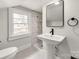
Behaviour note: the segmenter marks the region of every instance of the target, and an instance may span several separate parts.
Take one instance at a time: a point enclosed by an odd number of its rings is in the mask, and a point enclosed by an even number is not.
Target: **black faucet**
[[[54,35],[54,29],[53,29],[49,32],[53,34],[51,35]]]

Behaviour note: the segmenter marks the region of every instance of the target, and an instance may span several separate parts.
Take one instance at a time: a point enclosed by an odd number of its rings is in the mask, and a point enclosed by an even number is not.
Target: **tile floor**
[[[46,54],[44,49],[40,48],[42,49],[39,49],[33,46],[29,47],[29,48],[17,53],[17,54],[14,59],[46,59],[45,54]],[[58,58],[57,57],[57,59],[58,59]]]
[[[44,57],[45,54],[44,49],[40,49],[40,50],[37,48],[33,46],[30,47],[20,52],[18,52],[14,59],[45,59],[45,55]]]

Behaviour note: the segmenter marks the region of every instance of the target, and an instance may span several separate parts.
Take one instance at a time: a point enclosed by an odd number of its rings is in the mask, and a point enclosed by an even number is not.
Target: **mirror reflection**
[[[63,26],[64,24],[64,20],[63,22],[64,18],[64,8],[63,10],[64,2],[63,1],[59,1],[55,3],[52,3],[46,6],[46,25],[50,27],[51,26]]]

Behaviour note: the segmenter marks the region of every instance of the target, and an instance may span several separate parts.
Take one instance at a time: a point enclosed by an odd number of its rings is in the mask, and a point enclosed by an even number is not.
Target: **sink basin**
[[[65,38],[65,36],[57,35],[44,34],[40,35],[38,35],[38,38],[42,40],[47,41],[49,43],[54,43],[52,44],[57,43],[58,43],[62,42]]]

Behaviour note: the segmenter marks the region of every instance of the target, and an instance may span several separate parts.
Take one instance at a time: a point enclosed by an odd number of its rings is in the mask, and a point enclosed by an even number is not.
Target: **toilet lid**
[[[11,48],[7,48],[0,50],[0,58],[6,57],[7,56],[11,54],[12,54],[12,53],[17,51],[17,48],[15,47],[9,47]]]

